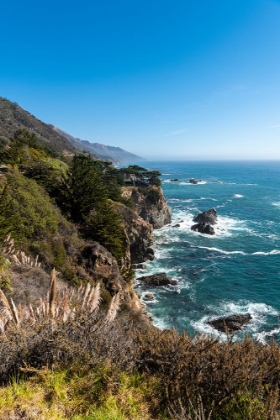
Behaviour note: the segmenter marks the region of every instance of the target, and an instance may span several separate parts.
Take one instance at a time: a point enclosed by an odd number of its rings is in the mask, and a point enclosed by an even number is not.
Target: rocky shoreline
[[[208,321],[209,325],[221,333],[233,334],[240,330],[253,319],[250,314],[234,314],[228,316],[216,318]],[[170,278],[164,273],[158,273],[150,275],[145,275],[137,278],[138,281],[147,286],[147,290],[141,297],[145,315],[152,319],[151,314],[147,312],[146,302],[154,301],[155,298],[152,292],[147,291],[151,287],[176,286],[178,282]],[[191,226],[191,230],[201,233],[211,235],[215,235],[215,231],[213,226],[217,224],[218,218],[217,211],[213,208],[212,208],[196,215],[192,220],[197,223]],[[145,264],[141,263],[135,266],[135,268],[145,269],[146,268]],[[165,219],[161,216],[162,223],[161,228],[165,223]],[[180,227],[180,224],[175,224],[172,228]],[[170,224],[171,217],[166,221]],[[165,207],[164,214],[168,211]],[[165,200],[163,196],[161,200]]]

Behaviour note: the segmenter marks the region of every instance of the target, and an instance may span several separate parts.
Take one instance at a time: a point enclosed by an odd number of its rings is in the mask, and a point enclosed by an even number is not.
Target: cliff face
[[[121,215],[123,222],[127,238],[127,250],[126,257],[133,265],[154,258],[154,252],[153,248],[154,244],[153,229],[161,228],[163,226],[171,222],[171,211],[167,205],[161,188],[157,187],[151,187],[144,189],[140,189],[136,187],[122,187],[122,196],[127,199],[132,199],[135,204],[135,211],[121,204],[115,204],[115,210]]]
[[[145,191],[136,187],[122,187],[122,196],[128,199],[131,198],[135,204],[135,212],[142,218],[153,226],[153,228],[158,229],[162,227],[167,224],[171,223],[171,209],[168,207],[161,188],[159,187],[151,187]]]
[[[154,252],[152,248],[154,241],[153,233],[153,228],[151,224],[147,222],[135,212],[122,204],[119,203],[114,206],[116,211],[120,214],[123,222],[125,231],[127,238],[127,247],[126,258],[130,260],[131,264],[136,264],[144,261],[148,259],[154,259]]]

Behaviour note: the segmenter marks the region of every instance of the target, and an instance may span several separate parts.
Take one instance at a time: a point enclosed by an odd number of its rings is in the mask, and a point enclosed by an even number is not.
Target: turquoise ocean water
[[[147,263],[147,270],[137,270],[137,277],[159,272],[165,272],[171,277],[178,280],[178,286],[147,288],[137,281],[136,290],[142,293],[148,292],[154,294],[155,300],[147,303],[147,310],[152,313],[154,324],[161,328],[176,327],[180,332],[187,330],[189,334],[204,333],[218,335],[206,322],[211,319],[232,314],[251,313],[252,319],[239,336],[248,333],[260,342],[266,342],[273,338],[280,342],[280,161],[276,162],[146,162],[145,168],[159,170],[162,174],[162,188],[167,201],[173,212],[172,223],[154,232],[156,240],[156,260]],[[195,215],[213,207],[217,210],[218,222],[215,226],[216,236],[208,236],[191,231],[192,220]],[[188,183],[191,177],[202,180],[196,185]],[[180,182],[171,182],[176,177]],[[178,223],[181,227],[171,227]]]

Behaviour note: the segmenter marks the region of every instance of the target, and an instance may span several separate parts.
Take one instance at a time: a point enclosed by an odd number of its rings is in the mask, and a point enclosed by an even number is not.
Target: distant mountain
[[[121,163],[135,161],[144,161],[145,159],[122,149],[119,147],[115,147],[102,144],[98,143],[92,143],[86,140],[82,140],[78,138],[76,138],[57,127],[53,126],[52,127],[55,131],[63,136],[73,144],[76,148],[80,150],[89,152],[100,159],[105,160],[110,160],[115,163]]]
[[[9,100],[0,96],[0,145],[9,142],[19,128],[24,128],[35,133],[39,141],[42,145],[47,146],[59,154],[68,155],[72,155],[78,151],[86,151],[90,153],[94,156],[99,159],[112,161],[114,163],[121,163],[131,161],[143,161],[144,159],[117,147],[108,146],[97,143],[91,143],[87,141],[76,138],[51,124],[47,124],[41,121],[31,114],[20,107],[17,103],[9,101]]]
[[[70,142],[63,136],[54,130],[52,128],[49,124],[44,123],[22,108],[16,103],[0,97],[0,139],[2,144],[10,141],[16,131],[20,128],[24,128],[35,133],[40,143],[51,148],[59,154],[70,155],[74,154],[76,150],[72,143]]]

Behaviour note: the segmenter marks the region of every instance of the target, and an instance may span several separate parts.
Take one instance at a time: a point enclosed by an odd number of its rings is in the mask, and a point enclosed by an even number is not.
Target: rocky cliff
[[[167,224],[171,223],[171,209],[168,207],[161,188],[154,186],[149,188],[125,187],[122,188],[122,196],[128,199],[132,199],[135,205],[135,211],[140,217],[153,226],[153,228],[158,229],[162,227]]]
[[[154,258],[154,253],[153,248],[154,243],[153,230],[153,226],[148,222],[147,222],[134,211],[127,207],[119,203],[115,205],[115,209],[121,216],[123,223],[127,239],[127,244],[126,257],[130,262],[132,264],[136,264]]]

